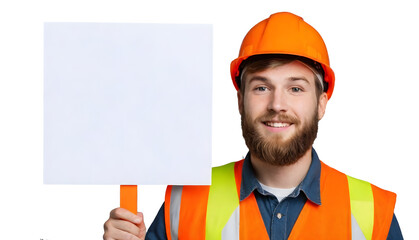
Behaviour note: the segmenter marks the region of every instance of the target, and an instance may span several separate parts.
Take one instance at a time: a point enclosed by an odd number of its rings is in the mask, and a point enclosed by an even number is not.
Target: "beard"
[[[246,144],[252,155],[269,164],[277,166],[285,166],[293,164],[296,162],[311,148],[314,141],[317,136],[318,126],[318,113],[316,108],[312,118],[305,124],[301,126],[301,121],[295,117],[284,114],[285,113],[268,112],[264,115],[255,119],[255,121],[252,120],[244,110],[241,116],[242,132]],[[279,121],[292,123],[296,129],[295,133],[286,140],[281,134],[272,134],[272,136],[264,136],[256,127],[256,125],[270,120],[277,116],[279,117]]]

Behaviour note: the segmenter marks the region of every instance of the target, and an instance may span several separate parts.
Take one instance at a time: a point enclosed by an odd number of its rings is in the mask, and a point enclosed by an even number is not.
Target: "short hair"
[[[319,63],[310,59],[298,56],[290,55],[268,54],[263,55],[258,55],[252,56],[242,62],[239,69],[240,73],[238,78],[236,78],[237,86],[239,86],[241,94],[244,94],[245,86],[244,79],[250,74],[285,65],[294,61],[298,61],[310,69],[313,73],[315,81],[315,85],[317,98],[319,98],[322,93],[327,91],[327,84],[324,80],[324,73],[323,69]]]

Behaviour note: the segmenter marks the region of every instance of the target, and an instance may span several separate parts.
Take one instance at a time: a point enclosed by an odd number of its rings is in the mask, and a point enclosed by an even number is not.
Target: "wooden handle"
[[[135,214],[137,214],[137,185],[120,185],[120,207],[128,210]]]

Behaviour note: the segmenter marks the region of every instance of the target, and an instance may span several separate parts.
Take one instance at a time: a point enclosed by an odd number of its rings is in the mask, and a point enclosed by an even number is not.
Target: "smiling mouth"
[[[267,126],[275,128],[283,128],[288,127],[292,125],[292,123],[282,122],[263,122],[263,124],[265,124]]]

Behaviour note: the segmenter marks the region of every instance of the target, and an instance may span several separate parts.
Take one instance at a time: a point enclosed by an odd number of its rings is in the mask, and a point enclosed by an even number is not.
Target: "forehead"
[[[303,63],[297,60],[291,62],[279,65],[267,66],[261,70],[246,74],[245,79],[243,79],[247,85],[250,81],[259,80],[270,81],[287,80],[292,81],[301,80],[305,81],[309,84],[314,84],[315,79],[313,71],[307,66]]]

